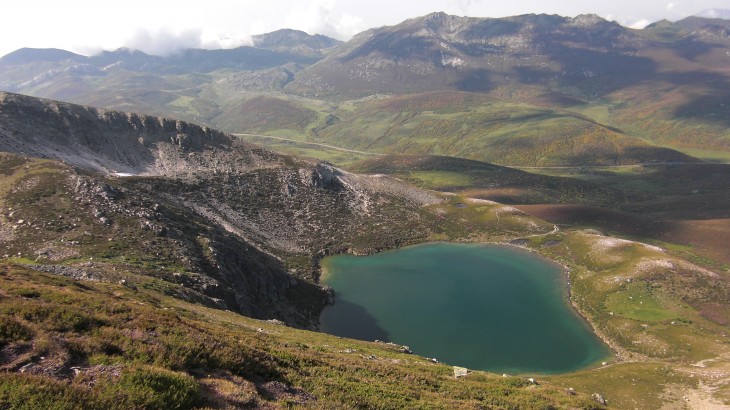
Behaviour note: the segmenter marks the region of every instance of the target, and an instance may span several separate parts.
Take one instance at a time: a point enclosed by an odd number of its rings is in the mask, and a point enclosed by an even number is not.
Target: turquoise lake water
[[[469,244],[432,243],[366,256],[341,255],[327,258],[321,263],[325,272],[321,282],[336,289],[336,304],[325,308],[320,318],[321,331],[340,336],[371,341],[376,339],[410,346],[414,353],[453,365],[502,373],[564,373],[587,367],[610,356],[610,351],[568,303],[565,277],[561,267],[539,256],[506,246]]]

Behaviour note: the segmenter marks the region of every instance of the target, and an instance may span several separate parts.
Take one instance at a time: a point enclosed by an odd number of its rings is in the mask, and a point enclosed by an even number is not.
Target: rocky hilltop
[[[282,52],[288,52],[293,54],[317,57],[322,57],[329,49],[343,43],[341,41],[325,36],[317,34],[311,35],[299,30],[283,29],[268,33],[252,36],[252,41],[254,47]]]
[[[80,167],[103,173],[154,176],[192,175],[198,172],[227,172],[256,168],[275,162],[281,159],[269,152],[245,143],[216,130],[173,119],[99,109],[47,100],[41,100],[16,94],[0,93],[0,151],[19,153],[35,157],[61,160]]]
[[[636,57],[636,52],[648,44],[642,37],[626,28],[593,15],[582,15],[572,18],[553,15],[527,15],[505,18],[478,18],[453,16],[442,13],[435,13],[427,16],[411,19],[394,26],[375,29],[362,33],[301,74],[288,88],[294,91],[322,95],[336,94],[350,97],[381,93],[423,92],[438,89],[487,92],[512,84],[559,82],[578,86],[598,76],[602,84],[613,88],[621,86],[621,82],[647,69],[649,62]]]
[[[369,30],[358,35],[300,74],[287,88],[292,91],[313,95],[351,98],[380,93],[410,93],[445,89],[484,92],[510,97],[519,89],[534,87],[584,98],[592,99],[643,81],[650,81],[661,70],[676,71],[674,53],[689,49],[709,51],[708,47],[727,50],[728,45],[726,21],[692,17],[670,24],[673,37],[658,38],[655,24],[642,31],[627,28],[594,15],[580,15],[573,18],[554,15],[525,15],[502,18],[479,18],[454,16],[443,13],[434,13],[426,16],[410,19],[397,25]],[[723,66],[719,60],[704,59],[701,66],[685,67],[691,69],[719,69]],[[677,57],[694,59],[685,53]]]
[[[69,248],[69,241],[91,246],[103,239],[103,259],[128,258],[134,247],[142,258],[177,267],[174,273],[165,268],[158,274],[212,304],[256,317],[277,318],[299,326],[316,326],[319,311],[329,296],[316,286],[319,258],[326,254],[350,250],[361,253],[415,241],[428,235],[428,215],[420,206],[440,201],[437,197],[387,177],[353,175],[329,165],[281,156],[239,140],[230,135],[177,120],[103,110],[5,93],[0,94],[0,150],[22,156],[3,154],[4,172],[20,185],[6,192],[2,240],[10,255],[27,255],[51,265],[85,253],[78,248]],[[38,235],[37,224],[47,224],[48,213],[61,215],[70,208],[75,210],[55,233]],[[56,161],[42,161],[26,157],[44,158]]]

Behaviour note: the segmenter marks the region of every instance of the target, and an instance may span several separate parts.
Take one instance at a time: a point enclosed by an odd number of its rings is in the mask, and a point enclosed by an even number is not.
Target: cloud
[[[187,30],[176,33],[166,29],[161,29],[153,31],[139,29],[124,43],[126,47],[142,51],[148,54],[157,55],[169,55],[181,50],[189,48],[200,48],[202,44],[201,41],[201,30]]]
[[[460,11],[462,15],[470,15],[473,6],[481,2],[481,0],[456,0],[451,3],[456,5],[454,6]]]
[[[666,9],[669,11],[672,11],[674,9],[675,5],[675,3],[671,2],[666,5]]]
[[[346,13],[342,13],[336,20],[335,24],[333,26],[337,33],[338,34],[334,36],[342,39],[343,38],[349,38],[368,28],[362,18]]]
[[[174,32],[168,29],[150,30],[138,29],[132,36],[123,42],[123,46],[132,49],[141,51],[147,54],[165,56],[173,54],[179,51],[192,48],[215,49],[229,49],[252,44],[251,35],[247,32],[236,30],[215,29],[211,30],[196,29]]]
[[[220,30],[205,30],[201,35],[200,47],[207,49],[227,49],[245,46],[250,46],[253,44],[251,36],[249,32],[239,29],[232,29],[226,30],[224,29]]]
[[[637,29],[642,29],[646,27],[648,25],[652,23],[652,21],[647,19],[641,19],[629,25],[630,28]]]
[[[304,31],[310,34],[322,34],[341,39],[346,39],[359,32],[364,30],[368,27],[360,17],[345,12],[339,11],[336,0],[312,0],[307,3],[295,8],[285,17],[283,26]]]

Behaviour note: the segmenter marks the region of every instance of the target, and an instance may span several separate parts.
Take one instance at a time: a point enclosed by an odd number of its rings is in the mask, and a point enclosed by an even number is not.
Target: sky
[[[437,11],[476,17],[500,17],[531,13],[544,13],[571,16],[587,13],[593,13],[630,27],[640,28],[650,23],[664,18],[674,21],[707,9],[729,9],[728,0],[530,0],[248,0],[208,0],[202,1],[140,0],[0,0],[3,22],[0,26],[0,56],[23,47],[64,49],[87,55],[123,47],[138,49],[151,54],[166,55],[184,48],[229,48],[250,44],[251,35],[269,32],[282,28],[298,29],[313,34],[322,34],[343,40],[369,28],[396,24],[404,20]]]

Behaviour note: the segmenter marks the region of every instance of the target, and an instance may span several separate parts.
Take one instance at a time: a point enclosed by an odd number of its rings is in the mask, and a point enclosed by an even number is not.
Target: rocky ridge
[[[191,174],[197,172],[229,172],[258,167],[277,162],[276,156],[270,152],[252,146],[218,131],[177,120],[93,108],[0,92],[0,150],[39,157],[61,160],[86,169],[109,174],[125,174],[150,176]]]
[[[609,22],[595,15],[580,15],[574,18],[551,15],[527,15],[496,19],[452,16],[444,13],[434,13],[426,16],[407,20],[395,26],[369,30],[358,35],[346,44],[339,47],[322,60],[302,72],[287,88],[310,95],[332,95],[361,96],[379,92],[414,92],[444,89],[487,92],[504,85],[523,82],[525,76],[534,77],[530,82],[543,81],[558,78],[564,81],[617,74],[613,71],[621,64],[624,71],[644,69],[633,64],[630,57],[648,43],[644,38],[614,22]]]
[[[19,180],[7,198],[5,219],[16,227],[1,238],[11,254],[30,255],[48,272],[49,266],[90,252],[85,246],[93,247],[104,262],[94,262],[92,266],[69,266],[79,270],[59,273],[103,279],[110,259],[126,258],[135,248],[142,260],[158,259],[170,265],[152,275],[180,286],[180,293],[214,306],[261,318],[279,318],[297,326],[316,327],[318,312],[331,296],[317,286],[319,257],[336,252],[366,253],[419,240],[429,234],[429,215],[421,206],[440,202],[438,197],[388,177],[353,175],[326,163],[315,163],[278,155],[239,140],[230,135],[176,120],[103,110],[6,93],[0,94],[0,150],[16,154],[3,156],[5,172]],[[50,223],[48,212],[61,213],[59,207],[79,210],[72,223],[66,219],[58,227],[58,235],[42,236],[33,225]],[[17,155],[63,161],[68,165],[25,158]],[[116,281],[125,277],[105,274],[107,280]],[[106,241],[109,246],[96,246],[98,240]]]

